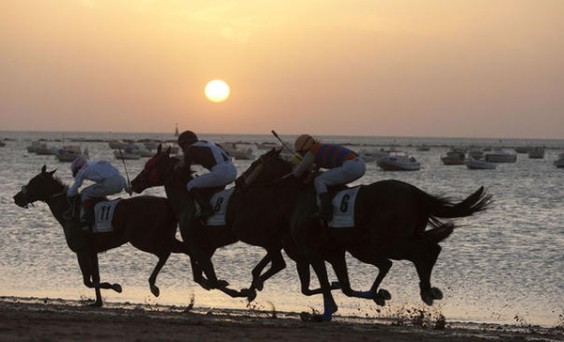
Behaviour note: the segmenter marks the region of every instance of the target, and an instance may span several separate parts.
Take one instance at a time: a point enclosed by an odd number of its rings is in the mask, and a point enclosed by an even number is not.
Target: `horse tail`
[[[450,236],[454,230],[455,225],[451,222],[446,222],[448,223],[443,223],[435,226],[431,229],[424,232],[423,234],[426,239],[433,243],[438,243],[444,240]]]
[[[454,204],[450,200],[445,198],[433,197],[433,204],[431,208],[431,215],[435,218],[458,218],[471,216],[475,213],[485,210],[492,204],[492,195],[485,192],[483,185],[475,192],[459,203]]]

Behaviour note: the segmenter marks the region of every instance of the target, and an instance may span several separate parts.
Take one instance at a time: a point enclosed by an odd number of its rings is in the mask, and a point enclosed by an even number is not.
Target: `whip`
[[[275,136],[285,149],[289,152],[300,161],[302,160],[302,156],[296,153],[285,144],[285,143],[274,130],[271,130],[271,133]]]
[[[122,153],[121,148],[118,148],[119,153],[124,166],[125,171],[127,180],[127,188],[126,192],[131,196],[132,194],[131,189],[131,185],[130,180],[128,175],[128,171],[126,165],[125,160]]]

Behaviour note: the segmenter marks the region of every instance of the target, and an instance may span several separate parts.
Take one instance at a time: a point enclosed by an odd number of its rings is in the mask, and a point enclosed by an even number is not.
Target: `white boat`
[[[359,150],[359,156],[366,162],[370,162],[375,161],[389,155],[390,151],[389,150],[385,150],[382,148],[378,149],[374,148],[375,149],[363,149]]]
[[[415,171],[420,170],[420,163],[412,156],[410,156],[403,152],[390,152],[389,155],[383,157],[377,160],[377,164],[382,170],[387,171]]]
[[[465,159],[464,163],[468,169],[474,170],[485,169],[495,169],[497,165],[497,164],[478,159],[472,158],[473,157],[469,157]]]
[[[42,143],[35,149],[35,153],[38,155],[56,155],[60,149],[60,147],[55,147],[51,146],[51,147],[44,143]]]
[[[36,140],[31,142],[31,145],[26,148],[27,152],[31,153],[35,153],[40,147],[42,143],[41,141]]]
[[[463,165],[465,160],[465,156],[464,152],[461,151],[456,149],[452,149],[446,153],[446,155],[441,156],[441,161],[442,161],[444,165]]]
[[[505,151],[501,149],[495,149],[490,153],[486,153],[485,156],[485,161],[491,162],[494,163],[515,163],[517,158],[517,155]]]
[[[545,154],[545,149],[546,148],[537,146],[538,147],[531,147],[528,151],[528,157],[531,159],[543,159]]]
[[[89,153],[87,147],[83,150],[81,150],[80,146],[76,145],[68,145],[64,146],[59,150],[55,156],[59,162],[71,162],[75,160],[78,156],[81,156],[88,160],[89,156]]]
[[[560,153],[557,160],[554,161],[554,165],[558,168],[564,168],[564,153]]]
[[[239,160],[253,160],[255,157],[251,148],[243,149],[238,148],[235,144],[227,144],[222,146],[234,159]]]

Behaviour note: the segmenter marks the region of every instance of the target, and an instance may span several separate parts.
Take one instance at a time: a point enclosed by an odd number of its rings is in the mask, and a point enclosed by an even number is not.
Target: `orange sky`
[[[564,0],[310,0],[306,1],[150,0],[1,0],[0,5],[0,130],[108,131],[169,132],[177,126],[203,133],[247,133],[268,134],[272,128],[283,134],[410,136],[564,138]],[[212,103],[204,97],[205,82],[218,78],[228,81],[232,96],[224,103]]]

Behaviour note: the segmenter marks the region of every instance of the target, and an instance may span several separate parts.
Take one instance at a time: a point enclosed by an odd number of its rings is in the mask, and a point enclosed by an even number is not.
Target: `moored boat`
[[[494,163],[485,161],[485,160],[476,159],[471,157],[469,157],[465,159],[464,163],[468,169],[474,170],[485,169],[495,169],[497,165]]]
[[[501,149],[495,149],[490,153],[486,153],[485,156],[485,161],[495,163],[515,163],[517,158],[517,155],[505,151]]]
[[[444,165],[463,165],[464,163],[465,157],[465,153],[461,151],[456,149],[452,149],[446,153],[446,155],[441,156],[441,161],[442,161]]]
[[[378,166],[385,171],[415,171],[420,170],[420,163],[412,156],[407,155],[403,152],[391,152],[390,154],[381,158],[376,161]]]
[[[78,145],[68,145],[64,146],[59,150],[55,156],[59,162],[71,162],[75,160],[78,156],[81,156],[87,159],[88,159],[89,155],[88,149],[86,147],[83,151]]]

